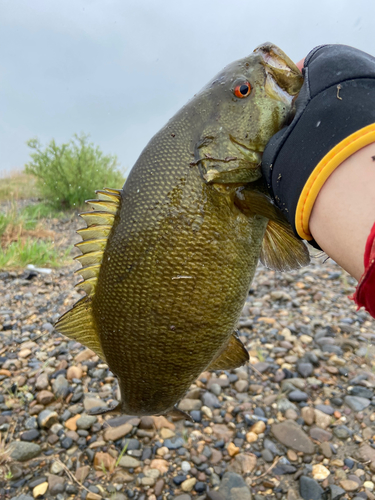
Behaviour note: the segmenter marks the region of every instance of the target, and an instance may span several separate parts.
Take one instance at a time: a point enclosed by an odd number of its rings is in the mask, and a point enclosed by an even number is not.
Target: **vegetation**
[[[49,220],[66,216],[66,211],[83,207],[85,200],[95,198],[95,190],[105,187],[117,188],[123,186],[124,178],[118,169],[116,156],[104,155],[98,147],[89,142],[87,135],[75,136],[68,143],[59,145],[53,140],[44,148],[37,139],[28,140],[28,146],[32,149],[31,160],[26,166],[24,173],[15,173],[0,182],[0,269],[25,267],[28,263],[41,267],[55,267],[65,264],[72,247],[67,248],[66,240]],[[42,199],[44,202],[24,204],[17,201],[32,198]]]
[[[73,139],[69,142],[60,146],[53,140],[43,149],[38,139],[29,140],[27,144],[34,151],[31,155],[32,161],[26,165],[26,173],[36,176],[36,185],[40,192],[42,198],[56,208],[61,209],[68,209],[82,206],[85,200],[95,198],[95,190],[105,187],[121,187],[124,181],[122,174],[118,171],[117,158],[112,155],[104,155],[99,148],[88,142],[88,135],[74,135]]]
[[[16,241],[9,244],[0,254],[0,269],[20,267],[24,267],[29,264],[41,267],[58,267],[65,263],[70,252],[70,248],[64,252],[58,250],[52,241],[46,241],[27,238],[29,239]]]
[[[23,172],[17,172],[10,175],[10,177],[0,179],[0,202],[8,200],[38,198],[40,194],[36,186],[36,179],[34,176],[27,174]]]
[[[10,207],[4,212],[0,214],[0,269],[22,267],[28,264],[33,264],[40,267],[56,267],[66,262],[66,260],[71,248],[64,250],[57,247],[54,242],[55,234],[53,231],[45,229],[45,218],[50,217],[57,217],[62,215],[49,206],[42,203],[27,206],[21,211],[17,210],[15,202],[13,202]]]

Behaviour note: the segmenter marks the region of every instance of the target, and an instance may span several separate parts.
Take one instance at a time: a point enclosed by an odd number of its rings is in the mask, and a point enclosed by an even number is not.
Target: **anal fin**
[[[249,356],[248,352],[236,333],[232,333],[228,343],[218,356],[211,362],[207,369],[208,370],[227,370],[236,368],[241,366],[249,360]]]
[[[93,315],[92,313],[91,300],[86,296],[81,299],[56,322],[55,328],[58,332],[72,339],[76,340],[91,349],[105,362],[105,357],[102,350]]]

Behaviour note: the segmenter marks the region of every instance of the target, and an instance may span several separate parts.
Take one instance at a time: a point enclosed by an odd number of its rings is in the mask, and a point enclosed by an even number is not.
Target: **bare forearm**
[[[364,269],[363,258],[366,241],[372,226],[375,221],[375,162],[372,157],[375,157],[375,142],[356,152],[341,164],[328,179],[322,188],[315,202],[310,219],[310,231],[316,241],[327,254],[359,281]]]

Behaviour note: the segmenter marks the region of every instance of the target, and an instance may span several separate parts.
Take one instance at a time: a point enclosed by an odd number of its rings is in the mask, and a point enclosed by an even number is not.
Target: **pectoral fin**
[[[236,333],[233,333],[230,338],[228,343],[224,349],[211,363],[206,370],[227,370],[236,368],[241,366],[249,360],[249,355],[245,347],[239,338]]]
[[[309,251],[303,241],[298,239],[295,235],[290,225],[276,222],[276,221],[269,220],[262,243],[260,258],[261,262],[268,268],[279,271],[287,271],[299,268],[308,265],[310,261]]]
[[[262,245],[260,260],[267,267],[274,270],[283,271],[287,271],[301,267],[309,264],[310,260],[309,252],[305,244],[294,233],[289,223],[281,211],[273,204],[268,196],[261,192],[250,188],[249,186],[244,188],[237,190],[234,202],[237,207],[246,215],[250,217],[255,216],[260,216],[269,220],[266,229]]]

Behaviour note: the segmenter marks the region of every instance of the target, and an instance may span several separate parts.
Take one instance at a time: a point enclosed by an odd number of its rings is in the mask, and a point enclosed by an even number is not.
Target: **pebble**
[[[251,500],[251,494],[249,489],[246,483],[242,477],[238,474],[231,472],[226,472],[222,478],[221,484],[218,491],[222,496],[225,500]]]
[[[324,466],[320,464],[317,464],[312,467],[312,474],[314,479],[319,481],[323,481],[325,479],[330,475],[330,471]]]
[[[363,410],[369,406],[371,402],[369,399],[361,397],[353,396],[345,396],[344,401],[346,405],[354,411],[359,412]]]
[[[60,499],[81,497],[81,490],[68,477],[55,458],[59,457],[80,482],[91,491],[82,495],[87,500],[98,498],[156,500],[164,496],[181,500],[231,500],[250,499],[250,486],[253,500],[298,500],[298,489],[303,499],[338,500],[344,495],[359,500],[374,500],[375,452],[374,434],[375,408],[375,360],[370,347],[374,340],[375,322],[363,311],[356,312],[346,296],[353,292],[355,282],[347,275],[344,294],[342,280],[326,278],[335,275],[338,266],[329,261],[323,266],[314,258],[312,264],[303,270],[280,274],[259,268],[240,320],[239,334],[250,355],[251,365],[225,371],[205,372],[194,382],[180,403],[196,422],[171,417],[93,416],[87,414],[93,407],[106,407],[116,395],[117,381],[107,366],[90,350],[54,331],[52,326],[60,314],[80,296],[73,288],[73,272],[67,268],[52,272],[47,278],[38,275],[22,285],[19,277],[0,274],[0,292],[4,298],[0,308],[0,432],[12,431],[15,446],[36,445],[35,456],[22,462],[10,462],[13,479],[6,483],[6,496],[15,497],[28,488],[31,496],[34,487],[49,482],[44,497]],[[359,488],[346,492],[341,485],[353,481]],[[262,476],[277,458],[277,463],[268,475]],[[39,340],[37,335],[44,330],[51,333]],[[12,384],[24,389],[13,394]],[[121,465],[110,473],[118,458]],[[0,496],[4,496],[4,487],[0,485]],[[359,364],[365,351],[366,362]],[[180,488],[184,482],[189,491]]]
[[[193,399],[189,399],[185,398],[180,401],[178,408],[181,410],[186,412],[200,410],[202,406],[202,401]]]
[[[12,441],[9,454],[12,459],[16,461],[22,462],[33,459],[38,456],[41,452],[41,447],[37,444],[28,442],[18,441]]]
[[[340,486],[347,492],[352,492],[356,491],[359,487],[359,485],[356,481],[350,480],[344,480],[340,481]]]
[[[40,427],[49,428],[59,421],[59,417],[56,411],[51,411],[53,410],[46,409],[39,413],[38,418],[38,423]]]
[[[182,491],[187,492],[191,492],[194,487],[197,481],[197,479],[193,477],[193,478],[186,479],[186,480],[182,482],[181,487]]]
[[[299,488],[300,494],[303,500],[320,500],[324,490],[321,487],[315,480],[309,477],[302,475],[299,480]]]
[[[302,401],[307,401],[309,397],[307,393],[299,390],[292,390],[288,395],[288,399],[291,401],[301,402]]]
[[[124,455],[119,461],[119,466],[126,468],[135,468],[139,466],[140,466],[141,462],[135,458],[127,455]],[[155,466],[154,464],[154,468],[159,468]]]
[[[48,482],[44,482],[38,485],[33,488],[33,496],[34,498],[38,498],[42,496],[47,492],[48,488]]]
[[[307,454],[312,454],[314,451],[314,445],[306,434],[298,424],[291,420],[288,420],[279,424],[272,424],[271,431],[277,440],[286,446],[293,449],[297,451],[301,451]]]
[[[107,428],[104,432],[104,439],[107,441],[112,440],[110,441],[115,441],[127,435],[133,430],[133,426],[129,423],[124,424],[117,427],[111,427]]]
[[[76,428],[86,430],[91,428],[93,424],[97,423],[97,418],[96,416],[86,415],[82,415],[76,422]]]

